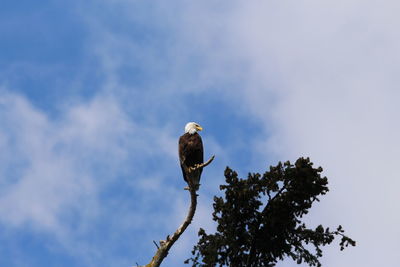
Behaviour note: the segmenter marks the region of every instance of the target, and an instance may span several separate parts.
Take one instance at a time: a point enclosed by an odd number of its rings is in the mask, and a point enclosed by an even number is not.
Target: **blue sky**
[[[388,0],[385,5],[369,1],[256,1],[252,2],[230,1],[141,1],[125,0],[16,2],[4,0],[0,12],[0,191],[0,266],[129,266],[148,263],[156,249],[151,241],[161,239],[173,232],[183,219],[189,204],[177,158],[177,141],[187,121],[196,121],[202,125],[206,155],[216,154],[216,160],[204,171],[198,209],[193,223],[171,251],[163,266],[181,266],[195,243],[199,226],[211,231],[215,228],[211,220],[212,200],[223,180],[223,170],[228,164],[244,176],[249,172],[262,171],[278,161],[307,156],[323,167],[330,181],[330,193],[317,204],[306,219],[311,227],[321,223],[332,226],[341,224],[358,243],[357,247],[341,253],[336,243],[327,249],[322,261],[325,266],[395,266],[400,217],[394,210],[399,199],[396,189],[400,184],[392,168],[397,165],[400,128],[396,122],[399,114],[399,40],[397,33],[400,22],[396,12],[397,2]],[[298,266],[290,260],[277,266]]]

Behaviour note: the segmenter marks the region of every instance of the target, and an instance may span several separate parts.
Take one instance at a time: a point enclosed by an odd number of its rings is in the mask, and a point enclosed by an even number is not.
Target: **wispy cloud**
[[[43,112],[31,105],[28,100],[21,96],[2,90],[1,95],[1,134],[2,138],[1,147],[3,192],[0,199],[0,211],[3,222],[11,223],[16,226],[27,224],[44,230],[55,231],[62,231],[65,226],[64,219],[65,211],[96,210],[96,206],[91,206],[91,209],[84,209],[85,204],[96,205],[96,196],[102,185],[118,174],[118,168],[128,158],[124,147],[128,141],[127,137],[134,132],[134,128],[121,111],[111,99],[96,98],[88,103],[82,103],[70,107],[56,120],[50,118]],[[94,168],[96,165],[101,171]]]

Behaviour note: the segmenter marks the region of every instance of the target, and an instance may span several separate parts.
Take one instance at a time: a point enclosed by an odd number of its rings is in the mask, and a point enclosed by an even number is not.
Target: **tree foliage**
[[[322,255],[321,247],[331,243],[337,236],[341,237],[340,246],[341,250],[349,245],[355,246],[355,241],[344,235],[344,231],[340,225],[333,231],[320,225],[314,229],[308,229],[302,219],[315,201],[319,201],[318,197],[328,192],[328,181],[326,177],[321,177],[322,168],[313,168],[313,163],[307,158],[299,158],[293,165],[289,162],[281,163],[262,174],[257,173],[249,174],[247,179],[240,179],[236,172],[227,167],[225,171],[226,184],[220,186],[226,197],[214,197],[214,205],[213,220],[217,222],[217,228],[215,234],[208,234],[201,228],[199,232],[199,240],[192,252],[192,258],[187,260],[186,263],[192,262],[192,266],[212,266],[251,267],[274,266],[278,261],[288,257],[299,263],[304,262],[311,266],[321,266],[319,259]]]

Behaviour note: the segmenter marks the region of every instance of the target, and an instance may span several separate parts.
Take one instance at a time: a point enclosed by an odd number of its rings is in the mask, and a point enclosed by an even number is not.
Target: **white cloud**
[[[126,156],[123,152],[123,140],[133,128],[126,119],[113,101],[99,98],[95,99],[89,103],[70,107],[59,121],[51,119],[43,112],[35,108],[24,97],[2,90],[0,104],[1,112],[1,156],[2,161],[1,178],[3,189],[0,199],[0,210],[2,223],[10,223],[16,226],[28,223],[43,230],[60,231],[65,227],[61,218],[65,211],[71,209],[76,210],[85,205],[87,199],[96,198],[99,180],[110,179],[99,176],[87,167],[96,162],[110,166],[117,167],[115,162],[124,160]],[[97,209],[93,205],[92,210]]]

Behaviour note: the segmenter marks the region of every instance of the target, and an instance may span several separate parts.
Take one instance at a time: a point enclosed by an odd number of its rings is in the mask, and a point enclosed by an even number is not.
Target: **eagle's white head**
[[[190,122],[186,124],[185,129],[185,133],[193,134],[197,132],[197,131],[201,131],[203,128],[198,124],[194,122]]]

